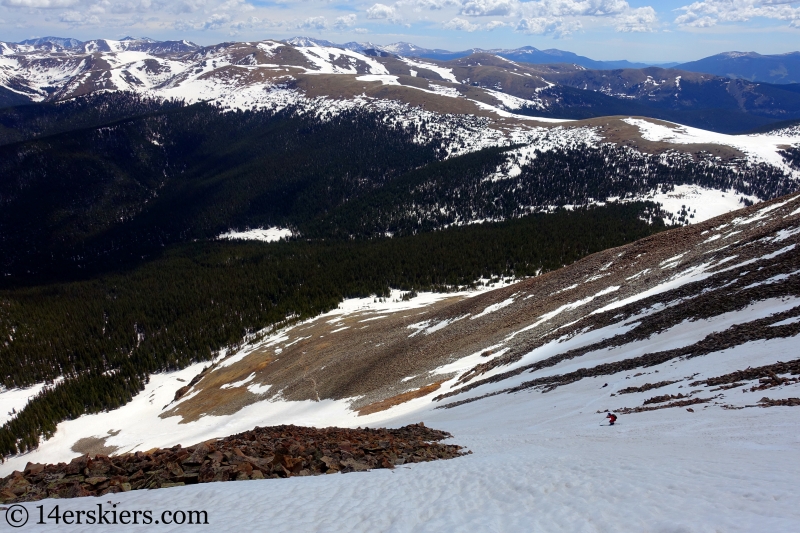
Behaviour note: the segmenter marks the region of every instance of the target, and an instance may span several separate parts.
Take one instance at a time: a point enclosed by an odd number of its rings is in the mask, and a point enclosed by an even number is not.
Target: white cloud
[[[251,0],[0,0],[0,6],[19,9],[8,9],[10,24],[37,25],[29,9],[48,9],[56,13],[48,19],[68,25],[87,25],[101,20],[104,28],[125,28],[127,32],[145,34],[150,31],[156,33],[170,27],[183,31],[223,31],[234,34],[249,32],[255,34],[280,27],[281,32],[302,29],[314,31],[367,33],[364,22],[386,23],[408,27],[416,24],[469,32],[506,30],[561,38],[584,28],[610,27],[622,32],[637,32],[650,31],[658,24],[656,10],[651,6],[633,7],[625,0],[394,0],[384,3],[355,3],[361,11],[344,14],[329,0],[276,0],[281,6],[280,11]],[[707,5],[723,3],[723,0],[701,0],[678,14],[687,17],[687,25],[716,24],[720,17],[701,12]],[[783,0],[773,0],[767,6],[773,10],[794,10]],[[280,12],[284,20],[271,22],[270,17]],[[753,4],[756,0],[726,0],[734,3],[749,2]],[[766,5],[771,0],[759,0]]]
[[[231,16],[226,13],[223,14],[213,13],[210,18],[203,23],[201,29],[204,30],[214,30],[222,28],[226,23],[230,22]]]
[[[422,9],[433,10],[441,10],[449,6],[457,6],[461,4],[461,2],[457,0],[407,0],[398,2],[397,5],[402,5],[409,4],[414,6],[416,11],[421,11]]]
[[[236,35],[241,32],[249,30],[272,28],[277,28],[286,26],[286,21],[275,21],[267,19],[262,19],[252,15],[250,18],[244,21],[238,21],[230,24],[230,35]]]
[[[564,37],[569,35],[582,28],[582,24],[578,21],[565,21],[561,19],[550,19],[543,17],[537,17],[533,18],[526,18],[520,19],[516,26],[515,30],[522,33],[538,35],[552,35],[557,38]]]
[[[327,19],[323,16],[317,16],[315,17],[309,17],[296,25],[297,29],[304,29],[323,30],[329,27]]]
[[[581,18],[590,18],[603,24],[613,24],[619,32],[638,32],[651,31],[657,20],[657,12],[650,6],[633,8],[624,0],[533,0],[525,2],[518,0],[464,0],[459,14],[470,17],[512,17],[518,19],[516,30],[525,33],[543,35],[565,36],[582,28]],[[482,28],[489,30],[509,24],[503,21],[493,21]]]
[[[252,11],[256,8],[245,0],[228,0],[217,7],[218,10],[234,10],[240,12]]]
[[[383,19],[392,21],[396,19],[396,11],[394,7],[388,6],[384,4],[377,3],[370,7],[367,11],[367,18],[375,20],[381,20]]]
[[[89,12],[98,13],[103,13],[110,12],[116,14],[143,13],[151,12],[156,8],[151,0],[127,0],[112,2],[107,0],[94,4],[89,8]]]
[[[35,8],[50,9],[70,7],[78,3],[78,0],[3,0],[2,4],[9,7],[26,8]]]
[[[231,16],[226,13],[221,14],[217,13],[213,13],[206,21],[199,22],[179,20],[173,24],[174,28],[180,31],[196,30],[209,31],[217,30],[223,28],[227,23],[231,21]]]
[[[520,3],[518,0],[467,0],[464,4],[460,13],[467,16],[511,16],[519,11]]]
[[[172,12],[177,13],[193,13],[201,9],[205,6],[206,2],[205,0],[181,0],[181,1],[170,4]]]
[[[626,0],[538,0],[520,3],[520,11],[528,16],[547,17],[576,17],[580,16],[591,17],[604,17],[622,14],[631,8]]]
[[[524,2],[519,0],[465,0],[459,13],[464,16],[477,17],[489,16],[498,17],[519,17],[526,21],[522,23],[523,27],[548,28],[552,26],[574,27],[579,21],[569,19],[587,17],[601,20],[616,17],[614,21],[620,27],[637,27],[636,20],[644,23],[655,16],[655,10],[651,7],[633,8],[624,0],[536,0]],[[619,19],[624,19],[628,23],[622,24]],[[640,23],[638,27],[645,27]]]
[[[340,30],[343,30],[352,27],[356,24],[357,18],[356,14],[348,14],[348,15],[337,17],[334,22],[334,27]]]
[[[680,25],[700,28],[713,26],[719,23],[726,23],[745,22],[755,18],[765,18],[790,22],[790,26],[797,27],[800,23],[800,7],[792,7],[800,3],[796,0],[705,0],[681,7],[677,10],[684,12],[675,19],[675,23]]]
[[[59,21],[73,27],[88,25],[96,25],[100,24],[99,18],[95,15],[86,15],[76,11],[65,11],[59,15]]]
[[[481,28],[477,25],[471,23],[465,19],[459,18],[454,18],[448,22],[443,25],[445,29],[457,30],[471,32],[473,32]]]
[[[651,6],[633,9],[626,13],[617,17],[616,31],[629,33],[634,32],[652,32],[654,26],[658,19],[656,11]]]

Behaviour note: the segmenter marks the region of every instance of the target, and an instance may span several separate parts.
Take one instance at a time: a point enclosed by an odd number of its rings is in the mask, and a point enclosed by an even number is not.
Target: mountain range
[[[772,55],[763,55],[752,52],[729,52],[674,66],[677,68],[688,71],[708,73],[731,78],[744,79],[752,81],[780,84],[795,84],[800,83],[800,52]]]
[[[635,69],[649,67],[672,68],[692,72],[713,74],[718,76],[751,81],[781,84],[800,83],[800,52],[766,55],[750,52],[727,52],[688,62],[631,62],[626,60],[608,61],[599,61],[567,51],[556,49],[542,50],[529,46],[512,49],[484,49],[474,48],[457,52],[441,49],[427,49],[404,41],[381,46],[370,42],[350,42],[338,44],[322,39],[307,37],[295,37],[286,41],[295,46],[319,46],[344,48],[362,53],[369,50],[373,50],[399,56],[446,60],[456,59],[479,53],[487,53],[500,56],[514,61],[536,64],[569,63],[593,70]],[[51,45],[67,49],[81,48],[84,43],[74,38],[44,37],[22,41],[17,44],[39,47]],[[121,40],[157,42],[148,38],[127,37]],[[184,44],[186,51],[200,46],[185,41],[177,41]]]
[[[474,48],[467,50],[455,52],[441,49],[426,49],[407,42],[400,42],[387,45],[379,45],[369,42],[349,42],[342,44],[336,44],[326,40],[322,40],[306,37],[296,37],[286,41],[296,46],[328,46],[344,48],[362,53],[371,50],[407,57],[414,57],[440,60],[445,61],[462,58],[475,54],[491,54],[515,61],[536,64],[569,63],[590,69],[605,70],[632,68],[642,68],[655,65],[647,63],[636,63],[625,60],[615,61],[598,61],[569,52],[556,49],[540,50],[530,46],[513,49],[486,49]],[[671,68],[678,63],[658,63],[662,68]]]
[[[230,43],[201,47],[186,41],[157,41],[131,38],[120,41],[99,40],[76,43],[67,40],[45,39],[28,44],[0,43],[3,66],[0,76],[0,104],[8,106],[35,101],[58,101],[102,90],[122,90],[162,97],[224,102],[238,107],[237,101],[277,101],[296,90],[316,97],[351,98],[357,94],[384,95],[416,106],[423,99],[438,110],[483,115],[492,108],[543,119],[587,119],[612,115],[636,115],[657,118],[720,132],[737,133],[788,120],[800,119],[800,92],[794,84],[775,85],[656,67],[594,71],[572,63],[540,64],[518,62],[493,53],[482,52],[446,61],[405,57],[386,50],[404,51],[399,46],[381,51],[368,47],[361,50],[313,45],[308,39],[298,40],[296,45],[274,41]],[[330,84],[314,84],[318,76],[332,76]]]
[[[608,61],[598,61],[570,52],[557,49],[542,50],[529,46],[513,49],[481,49],[477,48],[456,52],[440,49],[426,49],[409,43],[401,42],[385,45],[378,45],[368,42],[351,42],[339,44],[307,37],[296,37],[287,41],[297,46],[311,46],[315,45],[341,47],[360,52],[374,50],[406,57],[416,57],[441,60],[450,60],[483,53],[495,55],[514,61],[536,64],[568,63],[592,70],[640,69],[649,67],[670,68],[683,71],[712,74],[722,77],[777,84],[800,84],[800,52],[792,52],[783,54],[763,55],[753,52],[727,52],[688,62],[657,62],[653,63],[631,62],[626,60]]]

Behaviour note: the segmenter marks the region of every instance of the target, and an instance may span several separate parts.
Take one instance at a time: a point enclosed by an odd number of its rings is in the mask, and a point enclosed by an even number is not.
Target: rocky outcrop
[[[184,448],[180,446],[109,457],[104,455],[80,456],[70,462],[51,465],[28,463],[23,472],[16,471],[0,481],[0,503],[32,501],[48,498],[67,498],[101,495],[140,489],[162,488],[207,482],[275,478],[364,471],[379,468],[393,468],[398,465],[458,457],[465,454],[461,446],[437,442],[452,436],[445,432],[427,428],[422,423],[395,429],[373,429],[313,428],[293,426],[257,427],[250,431]]]
[[[616,394],[625,394],[645,392],[646,391],[667,386],[678,382],[676,381],[663,381],[655,383],[647,383],[641,386],[637,387],[629,387],[618,390]]]

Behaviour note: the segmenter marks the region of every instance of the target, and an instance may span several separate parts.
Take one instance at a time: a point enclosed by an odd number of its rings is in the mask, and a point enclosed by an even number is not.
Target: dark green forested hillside
[[[523,166],[520,175],[502,180],[489,179],[510,156],[509,148],[491,148],[443,161],[442,138],[429,123],[396,125],[379,112],[358,110],[322,118],[290,108],[282,111],[227,111],[208,105],[158,104],[136,96],[94,95],[89,102],[7,109],[0,116],[30,138],[32,131],[45,132],[25,141],[0,146],[0,287],[88,278],[115,268],[128,268],[161,255],[169,245],[214,237],[231,228],[282,226],[297,229],[305,238],[318,239],[408,235],[466,221],[507,219],[558,205],[583,205],[612,196],[636,196],[686,183],[728,189],[769,199],[795,190],[798,184],[774,167],[743,165],[734,167],[674,154],[665,158],[610,145],[548,150]]]
[[[180,101],[168,101],[148,98],[135,93],[97,93],[74,99],[64,101],[22,105],[11,107],[0,107],[0,145],[8,144],[83,128],[95,127],[122,119],[175,109],[185,105]]]
[[[77,130],[26,142],[0,146],[0,260],[0,269],[16,278],[41,273],[56,275],[66,270],[99,269],[152,256],[171,243],[212,237],[229,228],[247,225],[287,225],[316,216],[344,202],[359,191],[376,187],[404,172],[437,159],[437,147],[413,143],[414,130],[385,127],[379,115],[363,112],[346,113],[327,121],[292,113],[228,112],[202,104],[117,121],[103,126]]]
[[[800,146],[792,146],[780,152],[789,165],[795,168],[800,169]]]
[[[283,321],[287,316],[308,317],[335,307],[345,297],[387,294],[390,288],[440,290],[469,284],[478,278],[499,275],[525,276],[555,269],[593,252],[630,242],[665,228],[659,218],[650,224],[642,218],[652,218],[656,206],[637,203],[533,215],[502,223],[458,227],[394,239],[260,243],[196,242],[172,248],[160,258],[130,271],[102,276],[91,280],[0,291],[0,363],[1,384],[8,387],[23,386],[64,375],[68,379],[39,397],[0,431],[0,452],[5,455],[35,446],[40,435],[50,435],[59,420],[121,405],[141,388],[150,372],[181,367],[210,358],[217,349],[238,343],[246,333]]]

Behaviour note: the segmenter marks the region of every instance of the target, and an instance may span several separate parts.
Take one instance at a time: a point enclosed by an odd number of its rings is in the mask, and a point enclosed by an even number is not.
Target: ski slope
[[[682,408],[623,416],[614,427],[607,426],[601,410],[612,406],[608,392],[631,381],[614,375],[605,389],[600,378],[549,393],[529,392],[498,396],[452,409],[415,412],[384,421],[382,425],[397,426],[422,420],[429,426],[452,432],[456,443],[467,446],[473,454],[457,459],[344,475],[218,483],[110,495],[103,497],[24,504],[34,516],[36,505],[74,510],[96,508],[100,500],[115,502],[117,510],[151,509],[156,516],[164,510],[207,510],[214,531],[260,530],[267,523],[270,531],[376,532],[461,531],[626,532],[793,532],[800,518],[795,497],[800,466],[800,445],[794,407],[734,411],[717,410],[689,413]],[[793,351],[792,342],[784,346],[747,347],[758,358],[775,349]],[[37,526],[37,530],[84,531],[80,526]],[[178,531],[187,526],[159,526],[159,530]],[[138,530],[142,527],[114,526],[123,531]],[[696,368],[673,372],[673,378]]]
[[[175,405],[189,405],[211,386],[240,394],[241,408],[230,414],[204,413],[194,420],[168,413],[175,391],[200,371],[200,364],[175,373],[154,375],[145,391],[121,409],[61,423],[55,435],[31,453],[8,460],[0,469],[3,476],[32,462],[66,461],[76,455],[69,446],[91,436],[122,452],[200,442],[260,426],[284,424],[355,427],[395,427],[419,422],[454,434],[452,440],[473,452],[461,458],[344,475],[217,483],[23,504],[33,515],[38,505],[77,511],[115,503],[118,510],[205,510],[215,531],[259,530],[267,523],[270,531],[332,531],[757,532],[795,532],[800,515],[796,502],[800,456],[797,406],[764,406],[762,399],[800,398],[800,379],[790,373],[777,380],[749,378],[721,387],[706,381],[737,371],[796,360],[800,322],[800,196],[795,195],[598,254],[547,275],[466,293],[421,295],[404,302],[396,292],[387,299],[350,300],[326,315],[275,331],[225,357]],[[361,398],[289,400],[281,391],[291,388],[268,368],[284,357],[301,369],[305,350],[367,339],[358,332],[399,318],[405,318],[399,340],[387,338],[369,349],[396,342],[424,353],[459,339],[476,339],[429,370],[406,355],[405,376],[371,401],[437,381],[441,386],[428,394],[360,417]],[[698,401],[686,407],[653,400],[661,395]],[[318,380],[337,378],[324,367],[303,369]],[[247,364],[267,355],[278,358],[252,373]],[[546,381],[553,386],[531,384],[531,380],[556,378],[587,370],[578,378]],[[83,531],[82,526],[37,525],[44,530]],[[617,425],[609,427],[604,417],[609,410],[621,413]],[[654,353],[670,357],[624,366]],[[248,393],[265,395],[247,404]],[[213,377],[229,376],[220,387]],[[173,532],[184,526],[161,526]]]

